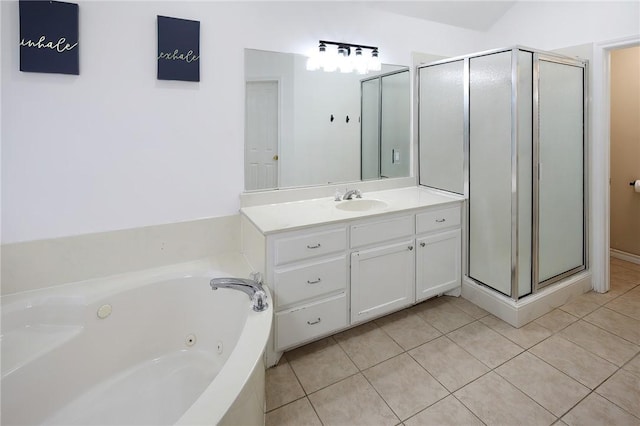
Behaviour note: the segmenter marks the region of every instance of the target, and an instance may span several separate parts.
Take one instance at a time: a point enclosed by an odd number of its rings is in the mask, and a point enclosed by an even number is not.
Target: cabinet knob
[[[318,316],[317,320],[313,321],[307,321],[308,326],[309,325],[313,325],[317,324],[321,322],[321,318],[319,317]]]
[[[321,247],[321,245],[322,244],[318,243],[314,245],[307,245],[307,248],[310,249],[316,249]]]
[[[321,282],[321,278],[317,278],[316,280],[310,281],[312,280],[307,280],[307,284],[316,284]]]
[[[426,243],[425,242],[421,242],[420,245],[421,247],[425,247],[426,245]]]
[[[408,246],[408,250],[412,251],[414,248],[413,246]]]

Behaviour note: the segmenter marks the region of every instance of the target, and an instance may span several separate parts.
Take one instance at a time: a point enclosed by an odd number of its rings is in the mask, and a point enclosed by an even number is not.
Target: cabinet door
[[[434,234],[416,239],[416,300],[418,301],[444,293],[461,285],[461,232],[459,228],[450,231]]]
[[[383,314],[397,310],[413,303],[414,299],[415,256],[413,239],[398,243],[391,244],[351,253],[351,323],[365,321]]]

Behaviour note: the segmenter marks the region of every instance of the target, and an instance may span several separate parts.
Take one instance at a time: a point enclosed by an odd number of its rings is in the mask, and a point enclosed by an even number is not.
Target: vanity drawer
[[[461,221],[460,212],[460,206],[450,208],[437,210],[416,214],[416,232],[419,233],[430,232],[436,230],[460,226]]]
[[[274,273],[274,285],[276,304],[276,310],[299,302],[305,300],[346,289],[347,279],[347,259],[345,254],[341,256],[317,262],[291,268],[276,270]]]
[[[281,238],[275,241],[275,251],[274,260],[276,265],[278,265],[341,251],[346,249],[346,242],[347,240],[346,227],[323,231],[307,233],[295,236]]]
[[[411,215],[369,223],[357,224],[351,226],[351,248],[353,248],[404,237],[410,236],[414,234],[414,217]]]
[[[334,297],[312,304],[307,305],[290,311],[283,312],[275,314],[276,326],[276,351],[285,349],[312,339],[338,330],[347,326],[347,298],[345,292]]]

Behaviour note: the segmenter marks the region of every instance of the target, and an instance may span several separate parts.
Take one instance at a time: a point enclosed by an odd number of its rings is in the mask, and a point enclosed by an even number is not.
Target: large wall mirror
[[[410,107],[411,99],[409,67],[383,64],[382,70],[366,74],[314,71],[306,71],[307,56],[295,54],[245,49],[245,190],[250,191],[328,184],[385,178],[410,176]]]

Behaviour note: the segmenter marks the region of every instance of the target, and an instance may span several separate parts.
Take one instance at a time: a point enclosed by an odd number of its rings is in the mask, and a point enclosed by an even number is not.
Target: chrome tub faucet
[[[252,302],[252,307],[254,311],[259,312],[266,310],[268,307],[266,291],[264,291],[262,274],[258,272],[251,274],[251,279],[235,278],[213,278],[210,282],[211,290],[216,290],[219,288],[229,288],[239,290],[246,293]]]

